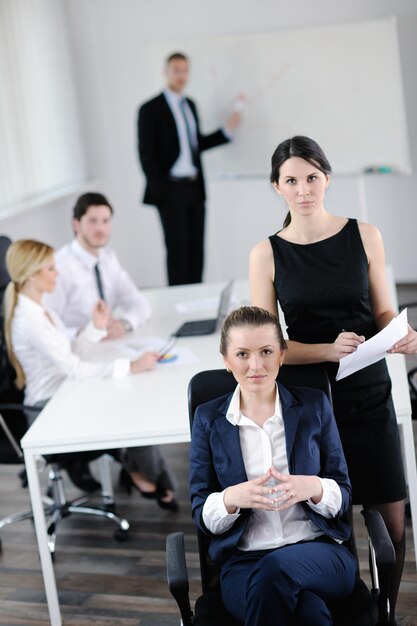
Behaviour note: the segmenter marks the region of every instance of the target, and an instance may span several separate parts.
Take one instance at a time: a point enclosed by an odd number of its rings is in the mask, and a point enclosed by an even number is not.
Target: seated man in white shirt
[[[112,312],[106,330],[106,340],[120,338],[127,332],[134,329],[148,320],[151,314],[151,308],[147,299],[138,289],[128,274],[121,265],[114,251],[107,246],[111,233],[113,209],[104,194],[89,192],[79,197],[73,211],[74,240],[57,251],[55,258],[58,274],[55,291],[43,294],[43,304],[54,311],[63,322],[72,338],[90,322],[93,309],[99,300],[103,300]],[[173,479],[157,446],[145,446],[122,450],[123,467],[138,478],[142,475],[142,480],[134,484],[127,473],[122,470],[121,481],[129,490],[132,486],[139,489],[144,497],[155,497],[162,508],[176,510],[177,506],[175,498],[167,502],[163,495],[166,490],[173,491]],[[77,482],[78,486],[85,485],[86,491],[100,487],[89,472],[88,465],[78,468],[80,478]]]
[[[58,272],[57,290],[45,297],[45,304],[50,308],[54,309],[67,328],[75,333],[86,326],[90,320],[93,308],[98,299],[103,299],[113,312],[117,309],[117,313],[111,316],[107,330],[107,339],[115,339],[121,337],[126,332],[135,328],[150,319],[151,309],[148,301],[140,292],[128,274],[121,265],[114,251],[107,246],[111,235],[113,209],[104,195],[97,193],[86,193],[79,197],[73,211],[73,227],[75,235],[74,240],[57,251],[56,256],[56,264]]]

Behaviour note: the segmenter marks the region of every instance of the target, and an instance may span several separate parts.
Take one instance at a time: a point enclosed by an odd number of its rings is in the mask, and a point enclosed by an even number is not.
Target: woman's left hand
[[[393,354],[397,353],[402,354],[413,354],[417,353],[417,333],[410,325],[407,335],[397,342],[391,349],[387,351],[389,354]]]
[[[288,475],[280,473],[274,467],[270,467],[270,474],[281,483],[275,488],[277,496],[275,502],[276,510],[285,510],[296,503],[306,501],[310,499],[317,505],[321,500],[323,491],[321,482],[317,476],[301,475]]]

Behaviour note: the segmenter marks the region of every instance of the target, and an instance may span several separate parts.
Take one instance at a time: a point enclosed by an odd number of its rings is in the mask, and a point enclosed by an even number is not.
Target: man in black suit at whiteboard
[[[193,101],[183,95],[189,77],[189,60],[184,54],[177,52],[169,56],[166,62],[166,90],[140,107],[138,121],[138,135],[139,157],[146,179],[144,203],[157,206],[162,224],[167,252],[167,268],[169,285],[197,283],[202,281],[204,253],[205,185],[200,152],[224,144],[231,140],[231,134],[241,119],[238,109],[232,113],[225,127],[207,135],[201,135],[196,107]]]

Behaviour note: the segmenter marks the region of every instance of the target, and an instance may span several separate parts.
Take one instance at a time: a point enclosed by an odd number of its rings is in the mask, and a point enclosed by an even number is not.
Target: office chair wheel
[[[128,530],[124,530],[120,528],[117,528],[114,532],[114,539],[119,542],[123,542],[127,541],[129,537],[128,532]]]
[[[18,475],[21,482],[21,487],[23,488],[27,488],[28,486],[28,481],[27,477],[26,470],[24,467],[23,469],[19,471]]]

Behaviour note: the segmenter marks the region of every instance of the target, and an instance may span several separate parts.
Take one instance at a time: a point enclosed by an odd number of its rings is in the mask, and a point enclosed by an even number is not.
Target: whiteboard
[[[191,59],[191,76],[187,92],[197,103],[204,132],[210,132],[225,123],[237,95],[243,91],[246,97],[244,116],[231,145],[207,152],[204,160],[209,174],[213,176],[235,177],[268,176],[272,152],[283,139],[300,134],[312,137],[322,146],[336,174],[360,174],[370,168],[388,168],[401,173],[411,173],[398,43],[395,17],[367,22],[296,29],[232,36],[181,39],[149,43],[148,58],[154,91],[161,89],[162,70],[166,57],[175,50],[183,51]]]

